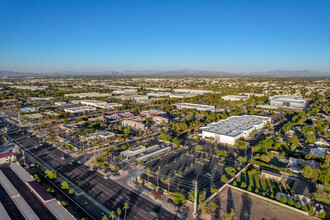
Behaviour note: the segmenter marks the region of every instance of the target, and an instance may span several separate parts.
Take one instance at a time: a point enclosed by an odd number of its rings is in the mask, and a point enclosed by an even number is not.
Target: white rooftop
[[[223,135],[232,136],[234,137],[243,133],[244,131],[249,130],[254,127],[269,120],[270,118],[268,117],[252,115],[244,115],[240,116],[232,116],[226,119],[221,120],[217,122],[208,124],[206,127],[201,127],[200,130],[208,132],[215,133]]]

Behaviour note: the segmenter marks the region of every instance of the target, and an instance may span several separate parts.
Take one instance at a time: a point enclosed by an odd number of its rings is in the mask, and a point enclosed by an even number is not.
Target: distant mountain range
[[[143,71],[120,71],[122,72],[114,71],[90,72],[62,71],[63,72],[46,73],[21,72],[9,71],[0,71],[0,76],[16,77],[21,76],[25,77],[32,76],[51,76],[55,77],[66,76],[229,76],[254,76],[277,77],[330,77],[330,72],[321,72],[305,70],[278,70],[263,72],[236,73],[218,71],[212,71],[196,70],[182,69],[184,70],[162,71],[145,70]]]

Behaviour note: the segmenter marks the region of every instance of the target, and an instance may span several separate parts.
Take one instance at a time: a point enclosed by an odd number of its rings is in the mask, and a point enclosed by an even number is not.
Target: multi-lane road
[[[10,124],[3,119],[0,119],[0,129],[5,126],[8,128],[7,131],[12,139],[28,152],[46,163],[66,178],[79,187],[85,192],[107,208],[116,211],[118,207],[123,210],[122,218],[125,212],[123,208],[125,202],[129,202],[129,209],[127,209],[127,214],[126,219],[134,219],[138,220],[147,219],[152,219],[151,211],[158,213],[158,218],[166,220],[179,219],[176,215],[170,212],[151,201],[141,196],[138,191],[132,191],[112,180],[103,178],[101,174],[95,171],[91,171],[87,166],[74,163],[69,164],[74,158],[68,156],[63,159],[63,152],[43,141],[37,137],[29,133],[24,129]],[[91,214],[97,216],[103,211],[96,208]],[[85,201],[81,201],[82,204]]]

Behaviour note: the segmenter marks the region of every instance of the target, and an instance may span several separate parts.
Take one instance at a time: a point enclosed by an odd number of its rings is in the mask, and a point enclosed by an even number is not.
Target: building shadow
[[[233,208],[234,210],[234,205],[232,192],[231,188],[228,188],[227,193],[227,211],[229,211]]]
[[[250,220],[251,208],[251,199],[246,195],[242,194],[242,206],[240,216],[240,218],[238,219],[243,220]]]

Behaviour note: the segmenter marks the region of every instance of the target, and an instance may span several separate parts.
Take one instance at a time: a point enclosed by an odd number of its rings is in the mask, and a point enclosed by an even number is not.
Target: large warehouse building
[[[277,106],[283,106],[297,108],[301,108],[305,106],[306,100],[302,99],[302,97],[300,96],[282,95],[275,95],[277,96],[273,96],[269,97],[270,105]]]
[[[199,128],[202,132],[202,138],[214,138],[217,142],[230,145],[234,145],[237,140],[241,138],[245,138],[249,136],[250,133],[256,129],[260,129],[264,127],[267,122],[271,122],[271,118],[262,116],[250,115],[245,115],[241,116],[232,116],[226,119],[221,120],[217,122],[208,124],[207,126]]]

